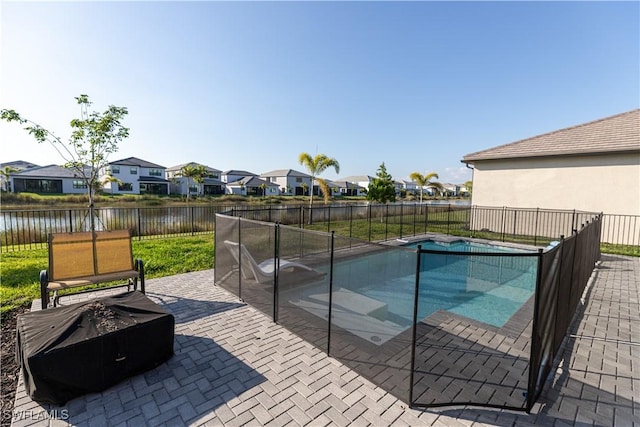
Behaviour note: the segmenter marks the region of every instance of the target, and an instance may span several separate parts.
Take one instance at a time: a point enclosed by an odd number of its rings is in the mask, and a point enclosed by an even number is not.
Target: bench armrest
[[[41,310],[48,308],[49,302],[49,293],[47,288],[49,283],[48,274],[48,270],[41,270],[40,275],[40,281],[41,303]]]

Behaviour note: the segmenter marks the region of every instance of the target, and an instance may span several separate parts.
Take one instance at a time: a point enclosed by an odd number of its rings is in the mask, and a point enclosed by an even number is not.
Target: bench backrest
[[[49,281],[70,279],[133,270],[133,260],[130,234],[129,230],[116,230],[112,231],[61,233],[50,234],[48,242],[49,252]]]

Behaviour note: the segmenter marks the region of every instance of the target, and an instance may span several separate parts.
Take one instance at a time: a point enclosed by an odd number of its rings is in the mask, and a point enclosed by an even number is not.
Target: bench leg
[[[52,299],[54,308],[58,306],[60,296],[59,296],[57,291],[54,291],[53,297]]]
[[[47,270],[42,270],[40,273],[40,281],[41,303],[41,309],[43,310],[48,309],[49,301],[48,280],[48,274]]]
[[[140,259],[136,259],[135,262],[135,270],[138,271],[140,280],[140,289],[143,294],[145,294],[145,283],[144,268],[144,264],[142,260]]]

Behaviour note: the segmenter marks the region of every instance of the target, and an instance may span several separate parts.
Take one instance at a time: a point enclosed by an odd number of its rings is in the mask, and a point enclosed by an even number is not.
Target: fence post
[[[349,205],[350,209],[349,218],[349,238],[352,238],[352,234],[353,218],[353,205]]]
[[[451,206],[449,203],[447,206],[447,235],[451,234],[450,233],[450,218]]]
[[[403,208],[404,204],[401,204],[400,207],[400,228],[399,235],[400,233],[400,238],[402,238],[403,232],[404,213]]]
[[[536,208],[535,226],[534,229],[534,246],[538,245],[537,244],[538,225],[539,210],[539,206],[538,208]]]
[[[385,219],[385,240],[389,239],[388,238],[388,231],[389,213],[389,205],[387,204],[385,204],[385,212],[386,210]]]
[[[329,301],[328,314],[327,337],[327,356],[330,356],[331,340],[331,322],[332,316],[333,294],[333,279],[334,257],[334,244],[335,232],[333,231],[331,232],[330,251],[330,261],[329,284]]]
[[[424,233],[425,235],[428,231],[428,221],[429,209],[429,205],[427,204],[425,204],[425,214],[424,229]]]
[[[371,204],[369,204],[368,207],[368,241],[371,241]]]
[[[274,241],[274,261],[275,265],[274,271],[273,312],[273,321],[277,324],[278,318],[278,309],[279,275],[280,259],[279,254],[280,228],[278,223],[276,223],[274,233],[275,234]]]
[[[69,228],[71,233],[73,233],[73,224],[72,215],[72,211],[73,210],[69,209]]]
[[[542,269],[543,249],[539,249],[537,256],[538,261],[536,278],[534,311],[532,320],[531,345],[529,375],[526,400],[527,398],[527,404],[526,411],[529,412],[535,403],[536,387],[537,378],[539,375],[539,354],[540,340],[538,337],[538,328],[539,326],[537,320],[540,302],[540,293]],[[533,362],[535,361],[536,366],[534,370]]]
[[[413,405],[413,392],[414,382],[415,360],[415,356],[417,340],[417,323],[419,299],[420,275],[421,264],[420,266],[422,245],[418,245],[417,249],[416,272],[415,270],[416,277],[414,291],[414,303],[413,316],[412,335],[411,356],[410,373],[409,396],[409,406]]]
[[[506,215],[506,206],[503,206],[502,220],[502,224],[501,241],[505,242],[505,231],[506,223],[505,219]]]
[[[327,208],[328,212],[327,219],[327,231],[329,234],[330,230],[330,219],[331,209],[331,205],[328,205]]]
[[[517,210],[514,209],[514,216],[513,223],[514,221],[513,228],[513,238],[515,239],[517,227]]]
[[[194,212],[194,206],[191,207],[191,213],[190,211],[191,217],[191,235],[193,236],[195,233]]]
[[[556,298],[556,309],[554,325],[553,357],[555,358],[558,348],[556,348],[557,339],[555,326],[558,322],[559,313],[561,309],[560,306],[560,290],[562,274],[564,266],[563,264],[564,254],[564,242],[565,236],[561,234],[559,245],[560,245],[559,252],[560,250],[559,259],[559,264],[557,276],[556,291],[555,300]],[[566,334],[572,318],[571,314],[568,318],[568,323],[562,325],[563,335]],[[570,282],[569,285],[570,288]]]
[[[576,211],[574,208],[572,216],[572,221],[571,230],[577,230],[576,225],[575,227],[576,217]]]
[[[416,234],[416,220],[417,214],[416,216],[415,202],[413,205],[413,236],[417,235]]]
[[[141,220],[140,209],[138,206],[137,211],[137,234],[138,240],[141,240],[142,233],[141,226]]]
[[[242,246],[242,240],[241,233],[242,225],[242,220],[239,216],[238,219],[238,264],[238,297],[241,302],[242,300],[242,265],[243,257],[241,248]]]

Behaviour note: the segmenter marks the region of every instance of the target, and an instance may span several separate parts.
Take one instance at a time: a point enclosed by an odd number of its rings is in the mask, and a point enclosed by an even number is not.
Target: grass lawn
[[[132,244],[134,257],[142,259],[145,265],[145,278],[148,279],[213,268],[214,256],[214,236],[212,234],[193,237],[186,237],[168,238],[138,241],[134,240]],[[0,267],[0,312],[4,312],[17,307],[31,304],[32,300],[40,298],[39,283],[39,272],[48,267],[48,257],[46,248],[28,251],[2,252]]]

